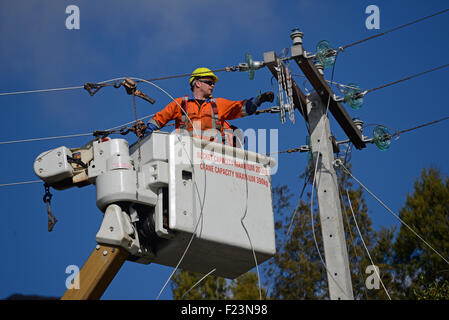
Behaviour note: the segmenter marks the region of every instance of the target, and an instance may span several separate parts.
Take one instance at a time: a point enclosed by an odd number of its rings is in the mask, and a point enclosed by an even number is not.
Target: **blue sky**
[[[288,1],[133,1],[132,5],[119,1],[17,1],[0,2],[0,92],[7,92],[75,86],[125,76],[149,78],[188,73],[200,65],[217,69],[242,63],[247,51],[257,60],[263,60],[263,52],[280,51],[291,46],[290,30],[298,26],[304,33],[304,48],[314,53],[316,44],[324,38],[338,47],[446,8],[447,0],[411,1],[314,1],[310,0]],[[0,187],[0,204],[3,218],[0,227],[0,240],[3,256],[0,272],[0,299],[15,293],[60,296],[65,292],[66,266],[72,265],[82,266],[95,246],[95,236],[103,216],[95,204],[95,190],[93,186],[53,192],[53,212],[59,221],[52,232],[48,234],[46,211],[42,201],[43,185],[35,184]],[[132,120],[134,116],[130,97],[122,89],[104,88],[93,97],[83,90],[1,96],[0,141],[7,141],[85,133],[117,126]],[[449,62],[447,31],[449,27],[449,17],[447,13],[434,18],[348,49],[337,57],[334,80],[343,83],[356,83],[363,88],[372,88]],[[401,135],[388,151],[380,151],[373,145],[352,152],[353,174],[394,211],[398,212],[413,189],[413,183],[424,167],[437,166],[445,175],[449,174],[448,121]],[[361,118],[366,124],[375,123],[401,130],[449,115],[446,99],[448,69],[444,69],[367,95],[362,110],[347,109],[351,116]],[[173,268],[151,264],[145,265],[126,262],[103,296],[104,299],[155,299]],[[41,152],[61,146],[80,147],[90,140],[89,136],[69,139],[9,144],[1,144],[1,162],[0,184],[36,180],[33,170],[33,161]],[[269,70],[256,71],[255,79],[250,81],[245,73],[220,73],[214,96],[237,100],[256,96],[259,90],[271,90]],[[304,144],[307,134],[304,122],[296,112],[296,123],[281,124],[277,115],[265,115],[237,120],[233,123],[242,128],[279,129],[279,149],[284,150]],[[287,184],[297,196],[303,183],[299,178],[307,163],[306,153],[280,155],[278,172],[272,177],[273,184]],[[171,100],[150,86],[141,86],[142,90],[157,101],[154,106],[138,99],[138,116],[151,114],[163,108]],[[397,224],[397,220],[366,194],[370,215],[376,228]],[[175,97],[189,93],[186,78],[160,81],[156,83]],[[80,8],[80,30],[67,30],[65,8],[72,3]],[[367,30],[365,8],[373,3],[380,8],[380,30]],[[339,141],[346,138],[331,115],[331,128]],[[170,287],[160,298],[171,299]],[[293,73],[301,74],[299,68],[292,64]],[[302,88],[303,78],[295,78]],[[372,126],[364,134],[371,137]],[[330,68],[325,75],[330,80]]]

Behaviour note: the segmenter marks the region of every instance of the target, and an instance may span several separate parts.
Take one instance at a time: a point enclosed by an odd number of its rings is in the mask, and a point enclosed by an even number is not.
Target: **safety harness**
[[[214,128],[221,133],[222,137],[223,143],[225,142],[226,138],[222,131],[222,126],[219,120],[218,108],[217,107],[216,100],[213,98],[209,100],[209,101],[211,105],[212,123],[213,128]],[[186,130],[187,130],[187,103],[189,99],[189,95],[185,95],[183,98],[181,105],[182,111],[181,117],[181,121],[179,125],[179,128]]]

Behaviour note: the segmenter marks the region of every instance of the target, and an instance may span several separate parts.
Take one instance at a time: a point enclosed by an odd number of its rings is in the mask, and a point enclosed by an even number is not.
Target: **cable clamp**
[[[107,137],[111,134],[115,132],[116,131],[108,130],[97,130],[93,132],[93,136],[97,139],[101,139],[101,140],[106,138]]]
[[[142,120],[138,120],[130,127],[124,127],[120,129],[120,134],[125,135],[126,135],[130,132],[134,132],[138,138],[142,138],[144,135],[148,127]]]
[[[250,65],[249,67],[248,63],[239,63],[238,70],[238,71],[242,72],[244,71],[248,71],[250,69]]]
[[[115,82],[113,86],[115,87],[113,88],[119,88],[122,84],[125,88],[126,92],[130,95],[134,95],[145,100],[150,103],[153,104],[155,103],[155,100],[151,98],[141,91],[137,89],[137,83],[133,80],[129,78],[127,78],[122,82]]]
[[[342,160],[338,158],[334,160],[333,163],[334,168],[337,168],[341,166],[342,164],[343,166]]]
[[[98,92],[99,90],[105,86],[104,84],[90,83],[85,83],[84,85],[84,89],[87,90],[90,95],[91,96],[92,96]]]
[[[225,70],[227,72],[235,72],[240,69],[238,68],[240,67],[234,66],[230,66],[232,67],[226,67]]]

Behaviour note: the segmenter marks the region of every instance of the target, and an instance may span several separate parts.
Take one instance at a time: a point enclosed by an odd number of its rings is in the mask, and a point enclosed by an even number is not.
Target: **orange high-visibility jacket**
[[[206,101],[200,106],[196,100],[190,97],[187,101],[185,108],[189,117],[192,122],[200,123],[201,130],[216,129],[213,127],[212,112],[212,103],[208,100]],[[229,125],[224,121],[235,119],[246,115],[245,104],[245,100],[237,101],[233,101],[222,98],[216,98],[216,103],[221,131],[223,135],[223,129],[229,128]],[[180,107],[183,103],[183,98],[181,97],[171,102],[163,109],[157,113],[155,115],[152,122],[160,128],[164,127],[170,120],[175,120],[175,126],[178,129],[182,123],[182,111]],[[193,131],[192,124],[187,118],[186,125],[188,131]]]

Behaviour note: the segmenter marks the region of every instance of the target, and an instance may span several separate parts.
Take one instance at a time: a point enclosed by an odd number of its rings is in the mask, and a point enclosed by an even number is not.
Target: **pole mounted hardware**
[[[260,61],[254,61],[251,54],[250,53],[246,53],[245,58],[245,63],[239,63],[238,68],[239,72],[247,71],[249,79],[252,80],[254,79],[255,71],[256,70],[263,68],[265,66],[264,62]]]
[[[141,91],[137,89],[137,83],[133,80],[127,77],[124,81],[113,84],[115,88],[118,88],[123,85],[128,95],[134,95],[143,99],[152,104],[154,104],[155,100],[151,98]]]
[[[138,97],[154,105],[155,100],[151,98],[143,92],[137,89],[137,84],[133,79],[127,78],[123,81],[117,81],[111,84],[103,83],[84,83],[84,89],[87,90],[90,95],[91,96],[95,95],[101,88],[109,86],[113,86],[114,88],[118,88],[123,85],[125,87],[126,91],[129,95],[133,95]]]
[[[84,89],[87,90],[90,95],[91,96],[95,95],[100,89],[106,86],[105,84],[89,83],[85,83],[84,85]]]
[[[327,106],[329,101],[329,110],[353,144],[358,149],[364,149],[366,146],[361,133],[354,123],[346,110],[336,97],[336,96],[329,86],[322,73],[313,61],[316,56],[308,56],[302,45],[302,41],[297,40],[296,44],[291,47],[291,54],[292,58],[297,64],[309,81],[312,86],[318,94],[324,105]],[[336,50],[330,50],[330,45],[322,41],[319,47],[318,56],[322,58],[321,64],[324,66],[329,63],[329,59]],[[301,34],[297,32],[294,32],[296,38],[298,38]],[[354,94],[353,100],[359,102],[356,98],[360,98]]]
[[[276,80],[281,83],[281,86],[285,85],[284,90],[288,91],[287,85],[282,81],[279,76],[280,72],[279,68],[283,68],[283,74],[288,74],[285,66],[277,55],[274,51],[264,53],[264,63],[271,73]],[[303,116],[307,121],[307,115],[306,106],[307,102],[306,97],[294,80],[295,79],[291,79],[291,85],[293,104],[294,108],[298,110]]]
[[[322,64],[324,68],[328,68],[333,66],[334,65],[336,61],[336,57],[338,52],[332,48],[327,40],[322,40],[317,44],[315,57],[316,57],[318,61]]]
[[[391,140],[393,136],[385,126],[379,125],[378,124],[373,131],[373,142],[377,147],[380,150],[384,151],[388,149],[390,149],[389,148],[391,144]]]
[[[343,89],[344,97],[343,102],[347,103],[350,107],[356,110],[360,109],[362,106],[364,101],[363,99],[366,93],[366,91],[361,91],[363,90],[359,88],[359,86],[353,83],[351,83],[343,87]]]
[[[294,45],[290,48],[291,56],[288,60],[293,59],[316,91],[305,95],[292,79],[290,84],[286,83],[284,75],[288,75],[288,69],[283,62],[273,51],[264,53],[264,63],[279,83],[280,91],[286,91],[293,101],[294,107],[300,111],[308,124],[309,134],[307,141],[308,146],[298,151],[309,152],[309,157],[316,165],[316,173],[320,177],[316,186],[321,226],[330,300],[343,299],[354,300],[350,272],[339,196],[337,178],[334,168],[335,163],[333,155],[338,149],[338,145],[331,133],[329,121],[327,114],[328,108],[356,148],[361,149],[366,146],[360,129],[339,102],[324,78],[323,68],[334,65],[337,52],[331,48],[328,42],[321,42],[318,47],[317,54],[309,56],[303,48],[303,33],[296,27],[290,35]],[[356,103],[359,98],[355,91],[350,97]],[[282,101],[280,101],[281,116],[285,119],[285,113],[282,109]],[[291,87],[291,95],[288,88]]]

